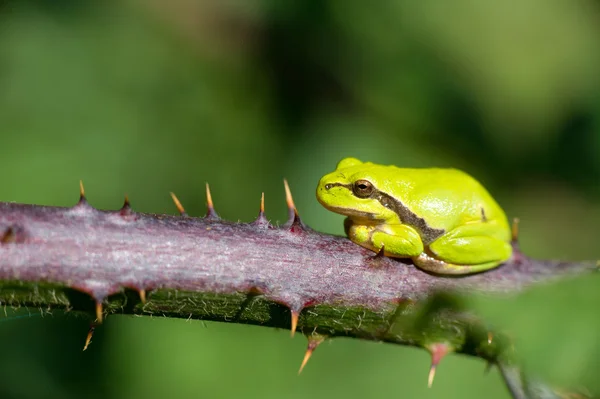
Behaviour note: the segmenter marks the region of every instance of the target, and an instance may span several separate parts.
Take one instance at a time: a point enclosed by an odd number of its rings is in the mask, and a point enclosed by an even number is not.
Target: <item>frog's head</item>
[[[355,158],[345,158],[338,163],[335,171],[322,177],[318,185],[316,195],[319,202],[326,208],[332,211],[366,223],[375,223],[379,221],[388,221],[397,216],[394,212],[382,204],[382,194],[378,188],[386,185],[385,173],[381,171],[381,166],[368,162],[362,162]]]

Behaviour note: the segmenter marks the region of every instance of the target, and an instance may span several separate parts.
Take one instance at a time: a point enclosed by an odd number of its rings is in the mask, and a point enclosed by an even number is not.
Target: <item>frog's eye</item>
[[[353,192],[357,197],[361,198],[365,198],[370,197],[374,190],[372,183],[366,180],[358,180],[354,182],[353,187]]]

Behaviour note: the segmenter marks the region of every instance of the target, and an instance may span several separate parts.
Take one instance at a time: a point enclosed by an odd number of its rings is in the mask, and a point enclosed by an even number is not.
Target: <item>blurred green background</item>
[[[81,0],[0,1],[0,201],[70,206],[78,200],[78,181],[83,178],[90,203],[105,210],[120,207],[126,192],[137,212],[176,213],[168,193],[175,191],[191,215],[205,214],[204,182],[210,182],[217,211],[226,219],[248,221],[256,217],[261,191],[266,193],[267,215],[275,223],[286,219],[282,179],[288,178],[303,220],[317,230],[343,235],[342,218],[321,208],[313,196],[317,180],[345,156],[404,166],[451,166],[465,169],[482,181],[512,217],[521,217],[521,245],[530,256],[578,260],[599,258],[600,184],[600,2],[579,0],[474,1],[386,1],[170,0],[85,1]],[[89,322],[85,319],[7,309],[0,319],[0,398],[354,398],[377,397],[430,398],[509,398],[496,370],[484,375],[484,361],[452,355],[442,362],[432,390],[426,387],[429,356],[424,350],[342,339],[321,346],[301,376],[295,375],[307,343],[300,335],[290,341],[289,332],[250,326],[112,315],[97,332],[88,351],[81,352]],[[588,277],[534,290],[507,301],[480,299],[475,304],[495,325],[513,331],[525,362],[534,372],[559,384],[584,384],[600,392],[600,300],[599,279]]]

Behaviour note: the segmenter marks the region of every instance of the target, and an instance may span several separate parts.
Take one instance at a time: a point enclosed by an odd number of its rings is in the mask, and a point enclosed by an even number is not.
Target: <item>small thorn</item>
[[[445,355],[452,351],[452,348],[446,343],[436,343],[427,347],[427,348],[431,354],[431,364],[428,376],[428,386],[430,389],[433,383],[436,372],[437,367]]]
[[[309,230],[309,228],[304,225],[299,215],[295,206],[289,185],[286,179],[284,179],[284,185],[286,196],[286,200],[288,208],[288,219],[284,226],[286,228],[288,228],[293,232],[297,233]]]
[[[298,371],[298,375],[300,375],[307,363],[311,357],[315,349],[324,341],[326,337],[318,334],[315,334],[308,337],[308,345],[302,362],[300,367]]]
[[[86,351],[88,347],[91,342],[92,337],[96,326],[93,322],[90,326],[86,339],[83,351]]]
[[[270,223],[268,221],[265,216],[265,207],[264,192],[261,194],[261,198],[259,212],[258,216],[253,223],[255,225],[259,226],[270,227]]]
[[[264,192],[261,193],[261,198],[259,212],[260,215],[264,215],[265,209],[265,199]]]
[[[298,216],[298,215],[293,199],[289,185],[287,180],[285,179],[282,181],[284,182],[284,186],[286,197],[286,201],[288,209],[288,223],[290,223],[294,221]]]
[[[295,311],[291,311],[291,337],[293,338],[295,334],[299,317],[299,312]]]
[[[0,242],[3,244],[11,243],[16,241],[16,236],[14,228],[10,225],[3,233],[1,239],[0,237]]]
[[[103,309],[102,302],[97,302],[96,305],[96,322],[99,324],[101,324],[103,320]]]
[[[146,290],[142,289],[140,289],[139,292],[139,296],[142,303],[143,304],[147,303],[146,302]]]
[[[518,218],[514,218],[513,221],[511,230],[512,236],[512,241],[516,243],[518,240],[519,231],[519,227],[520,219]]]
[[[122,216],[126,216],[131,214],[131,208],[129,200],[127,195],[125,195],[125,197],[123,205],[120,211],[120,213]]]
[[[81,179],[79,183],[80,189],[80,198],[77,205],[82,206],[83,206],[87,205],[87,201],[85,197],[85,191],[84,187],[83,182]]]
[[[385,247],[383,243],[380,249],[377,253],[375,257],[378,258],[386,257],[385,256]]]
[[[179,200],[176,195],[172,192],[170,194],[175,205],[177,209],[181,216],[187,217],[188,216],[184,208]]]
[[[312,355],[313,352],[314,351],[309,348],[308,348],[305,353],[305,355],[302,362],[300,367],[298,371],[298,375],[300,375],[304,368],[307,363]]]
[[[487,334],[487,340],[488,344],[492,344],[494,335],[493,332],[489,331]]]
[[[436,369],[436,365],[433,365],[432,363],[428,376],[428,388],[431,388],[435,377]]]
[[[207,212],[205,217],[209,219],[213,219],[216,220],[220,219],[214,208],[214,207],[210,190],[209,185],[210,184],[206,183],[206,188],[207,208]]]

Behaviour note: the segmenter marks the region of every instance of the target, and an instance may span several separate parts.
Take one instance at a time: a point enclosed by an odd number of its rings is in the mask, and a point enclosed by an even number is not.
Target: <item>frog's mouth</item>
[[[340,207],[328,205],[323,203],[319,201],[325,208],[331,211],[351,218],[357,220],[374,221],[378,220],[376,214],[370,212],[358,211],[356,209]]]

